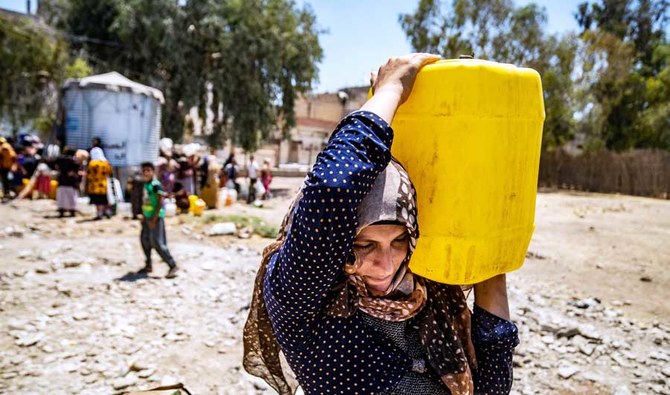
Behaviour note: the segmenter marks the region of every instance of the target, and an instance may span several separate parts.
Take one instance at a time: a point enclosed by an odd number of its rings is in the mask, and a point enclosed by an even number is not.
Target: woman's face
[[[377,225],[373,224],[362,229],[354,241],[354,252],[361,263],[356,273],[361,276],[371,294],[383,294],[388,288],[393,280],[395,274],[408,254],[409,244],[409,235],[405,226],[397,224],[383,224]]]

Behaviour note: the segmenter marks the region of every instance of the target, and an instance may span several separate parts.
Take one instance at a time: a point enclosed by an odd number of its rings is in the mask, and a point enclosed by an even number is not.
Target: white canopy
[[[111,91],[119,91],[128,90],[134,93],[149,96],[158,100],[161,104],[165,103],[163,94],[160,90],[132,81],[121,74],[115,71],[91,76],[80,79],[68,79],[62,88],[66,89],[72,86],[77,86],[83,89],[96,87]]]

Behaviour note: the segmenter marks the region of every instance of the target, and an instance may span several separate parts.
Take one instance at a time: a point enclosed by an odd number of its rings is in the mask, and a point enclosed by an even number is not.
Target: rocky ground
[[[263,246],[270,241],[254,234],[267,232],[278,225],[289,202],[287,198],[275,198],[259,209],[239,203],[231,208],[206,212],[202,218],[186,215],[167,219],[169,246],[183,269],[178,279],[163,279],[166,269],[156,257],[155,273],[148,277],[134,274],[144,264],[138,240],[139,223],[119,217],[94,223],[87,214],[71,219],[53,218],[53,201],[26,201],[0,206],[0,394],[108,394],[182,381],[194,394],[271,394],[266,385],[241,370],[241,333],[250,300],[252,283]],[[556,193],[542,193],[538,195],[536,231],[524,267],[508,276],[513,319],[519,325],[521,344],[515,353],[515,394],[670,394],[670,232],[670,201],[617,196]],[[250,216],[256,217],[240,235],[208,236],[214,224],[231,219],[239,223]],[[276,180],[290,190],[299,185],[300,179]]]

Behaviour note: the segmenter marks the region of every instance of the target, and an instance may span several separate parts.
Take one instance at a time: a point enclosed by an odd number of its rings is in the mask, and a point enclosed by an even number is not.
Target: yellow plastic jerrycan
[[[206,208],[207,206],[206,202],[202,199],[197,199],[195,202],[193,210],[193,215],[196,216],[201,216]]]
[[[56,200],[57,196],[58,181],[56,180],[51,180],[50,182],[50,186],[49,199]]]
[[[447,284],[472,284],[518,268],[522,265],[534,228],[534,216],[544,113],[544,106],[540,76],[536,71],[511,65],[472,59],[440,61],[425,67],[419,72],[409,99],[398,109],[392,124],[395,134],[392,153],[406,168],[417,191],[420,238],[410,263],[411,271],[430,279]]]
[[[197,195],[190,195],[188,196],[189,206],[189,212],[192,213],[194,212],[196,203],[199,198]]]

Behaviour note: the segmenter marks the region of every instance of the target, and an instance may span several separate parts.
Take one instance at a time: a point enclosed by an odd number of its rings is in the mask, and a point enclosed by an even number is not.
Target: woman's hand
[[[489,312],[499,317],[509,321],[510,317],[506,285],[506,274],[501,274],[497,276],[474,285],[475,300],[475,304]]]
[[[371,74],[371,83],[374,96],[363,105],[360,109],[373,112],[390,124],[397,108],[401,104],[405,101],[411,92],[418,71],[425,65],[439,60],[441,56],[423,53],[416,53],[396,58],[391,58],[383,65],[379,69],[376,75]]]

